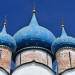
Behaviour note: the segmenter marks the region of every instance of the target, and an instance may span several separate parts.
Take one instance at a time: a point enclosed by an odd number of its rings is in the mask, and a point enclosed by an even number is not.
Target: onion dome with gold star
[[[3,45],[8,47],[11,48],[12,51],[15,51],[16,49],[16,42],[14,38],[8,34],[7,35],[6,28],[6,20],[5,18],[4,26],[0,34],[0,45]]]
[[[75,48],[75,39],[73,37],[69,36],[67,36],[67,35],[64,28],[64,24],[62,24],[62,32],[61,36],[56,39],[52,44],[52,50],[55,54],[60,48],[67,47],[71,47]]]
[[[52,43],[55,39],[55,36],[51,33],[53,32],[51,32],[47,29],[39,25],[36,18],[36,13],[35,15],[36,11],[34,10],[33,9],[33,14],[30,24],[27,26],[18,31],[14,36],[15,39],[18,47],[17,50],[27,47],[34,46],[45,47],[43,48],[51,49],[51,45]]]

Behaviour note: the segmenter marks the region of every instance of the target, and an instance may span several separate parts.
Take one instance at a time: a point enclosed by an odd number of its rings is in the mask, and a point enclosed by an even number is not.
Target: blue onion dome
[[[62,27],[62,33],[60,37],[59,37],[55,40],[54,41],[52,44],[52,50],[54,53],[58,51],[60,48],[67,47],[71,47],[75,48],[75,39],[73,37],[69,36],[68,37],[65,31],[64,26],[63,24]]]
[[[36,10],[33,10],[33,14],[30,24],[27,26],[18,31],[14,36],[15,39],[18,47],[17,50],[27,47],[32,46],[36,46],[43,47],[49,49],[51,49],[51,45],[54,40],[55,40],[55,36],[51,33],[53,32],[51,32],[47,29],[39,25],[36,18],[35,11]]]
[[[6,20],[5,20],[3,29],[2,30],[0,34],[0,45],[3,45],[8,47],[11,48],[12,51],[15,51],[16,49],[16,42],[14,38],[8,34],[7,35],[6,28]]]

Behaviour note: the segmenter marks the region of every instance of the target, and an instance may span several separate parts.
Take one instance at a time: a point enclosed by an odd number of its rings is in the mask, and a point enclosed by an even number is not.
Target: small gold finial
[[[62,25],[62,28],[64,28],[64,25]]]
[[[6,24],[6,15],[5,18],[4,24],[6,27],[7,22]]]
[[[34,6],[33,13],[36,13],[35,7],[35,3],[34,1]]]

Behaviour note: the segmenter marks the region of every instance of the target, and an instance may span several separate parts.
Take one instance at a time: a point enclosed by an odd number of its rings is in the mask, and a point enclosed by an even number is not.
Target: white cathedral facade
[[[21,29],[17,32],[15,34],[13,37],[8,34],[7,35],[6,28],[6,20],[5,20],[3,29],[2,30],[0,34],[0,75],[75,75],[75,39],[72,37],[67,35],[64,28],[64,26],[62,23],[62,33],[60,37],[56,38],[53,34],[52,32],[45,28],[39,25],[36,18],[36,12],[37,11],[33,10],[33,15],[31,21],[28,26],[25,27]],[[54,61],[56,60],[57,62],[57,73],[54,71],[52,66]],[[15,64],[15,68],[11,73],[11,61],[13,60]]]

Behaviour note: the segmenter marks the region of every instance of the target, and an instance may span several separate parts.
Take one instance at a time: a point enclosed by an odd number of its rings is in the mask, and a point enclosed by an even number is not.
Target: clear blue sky
[[[10,35],[14,35],[17,31],[23,27],[28,25],[30,21],[32,16],[33,2],[35,2],[36,6],[36,11],[37,11],[36,15],[39,23],[40,25],[45,27],[52,31],[56,37],[60,36],[61,30],[61,20],[62,16],[64,17],[64,21],[65,27],[67,34],[72,36],[75,37],[75,1],[73,0],[0,0],[0,32],[3,26],[4,16],[7,15],[7,31]]]
[[[4,18],[5,15],[7,15],[7,31],[10,35],[14,35],[18,30],[25,26],[29,25],[29,23],[31,19],[32,15],[33,3],[35,2],[36,6],[36,10],[37,14],[36,12],[37,19],[40,25],[48,29],[53,32],[53,33],[56,37],[60,36],[61,32],[61,28],[62,16],[64,17],[65,31],[66,29],[67,34],[73,37],[75,37],[75,0],[0,0],[0,32],[3,26]]]

